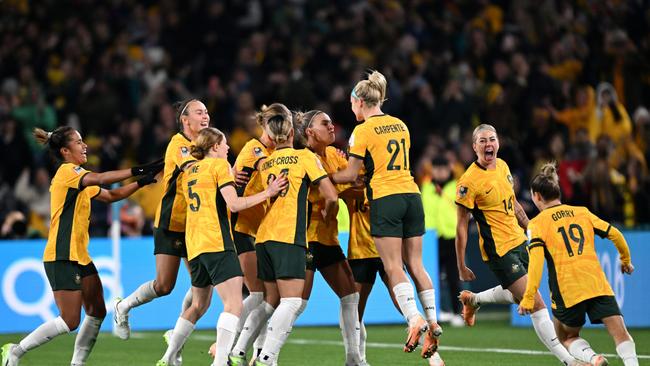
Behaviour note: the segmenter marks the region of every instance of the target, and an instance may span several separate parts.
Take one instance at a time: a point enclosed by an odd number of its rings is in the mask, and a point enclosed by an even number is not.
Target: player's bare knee
[[[98,305],[100,304],[94,304],[87,307],[86,312],[87,314],[96,318],[105,318],[107,312],[106,308],[104,304]]]
[[[241,314],[243,307],[241,302],[231,301],[226,301],[228,302],[224,302],[224,310],[222,311],[237,315],[238,316]]]
[[[159,297],[165,296],[170,294],[174,288],[175,284],[174,282],[158,281],[157,280],[154,284],[154,290]]]
[[[63,319],[67,326],[70,331],[73,331],[77,329],[79,325],[80,321],[80,316],[79,314],[73,315],[75,314],[61,314],[61,318]]]

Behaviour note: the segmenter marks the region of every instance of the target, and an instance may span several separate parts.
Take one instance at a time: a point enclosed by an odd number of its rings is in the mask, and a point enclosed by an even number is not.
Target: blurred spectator
[[[501,154],[521,181],[526,183],[537,160],[555,158],[566,171],[562,190],[578,204],[589,204],[588,191],[573,186],[582,182],[581,171],[590,159],[588,148],[602,132],[611,137],[613,150],[609,157],[610,164],[627,178],[624,193],[630,196],[642,192],[645,161],[650,157],[648,130],[642,116],[633,128],[626,113],[650,102],[650,33],[645,2],[578,2],[480,1],[477,5],[470,2],[426,2],[410,0],[399,2],[352,1],[348,2],[206,1],[179,2],[157,0],[151,1],[1,2],[0,9],[0,122],[12,115],[13,122],[3,127],[2,151],[5,158],[0,179],[12,189],[22,168],[43,162],[30,136],[33,125],[50,129],[63,124],[78,127],[86,140],[95,141],[93,165],[117,167],[162,156],[170,136],[178,129],[172,102],[194,96],[206,102],[213,124],[227,133],[234,155],[243,142],[259,134],[259,128],[250,117],[263,104],[281,101],[293,109],[320,109],[328,112],[337,126],[337,144],[342,147],[356,124],[349,103],[350,88],[367,69],[380,69],[389,80],[385,111],[406,121],[412,135],[411,161],[432,160],[429,143],[436,140],[436,154],[448,155],[456,177],[475,157],[464,141],[474,126],[481,122],[494,124],[504,147]],[[563,126],[569,127],[564,158],[549,149],[550,142],[556,151]],[[611,82],[595,95],[592,90],[601,82]],[[98,233],[104,232],[105,222],[98,222]],[[636,199],[635,213],[644,211]],[[108,216],[103,207],[95,215]]]
[[[443,156],[431,160],[431,180],[423,183],[421,187],[422,198],[425,215],[425,225],[427,229],[435,229],[438,235],[438,246],[440,270],[442,275],[441,280],[448,285],[448,298],[453,316],[449,319],[454,326],[462,326],[463,322],[461,315],[461,305],[456,299],[461,289],[455,254],[456,221],[456,207],[455,203],[456,193],[456,181],[452,175],[452,171],[448,161]]]
[[[29,210],[29,215],[27,219],[31,231],[30,235],[37,235],[41,237],[47,237],[50,221],[50,176],[48,170],[44,167],[37,167],[31,170],[24,169],[14,188],[15,197],[27,206]]]
[[[20,239],[26,237],[27,229],[27,221],[23,213],[19,211],[13,211],[6,215],[0,229],[0,239]]]
[[[624,199],[621,190],[621,188],[625,182],[624,176],[615,169],[611,168],[609,160],[612,148],[612,142],[609,136],[604,134],[598,137],[596,145],[596,156],[591,159],[585,168],[583,176],[584,178],[584,186],[589,194],[587,203],[591,210],[599,217],[608,217],[611,221],[618,222],[623,222],[624,215],[623,210]]]
[[[24,168],[29,167],[32,163],[32,153],[22,131],[19,127],[15,119],[8,117],[0,123],[0,154],[3,160],[0,166],[0,185],[7,184],[13,187]]]
[[[559,111],[551,106],[548,108],[554,120],[568,126],[570,140],[572,143],[576,141],[576,134],[578,130],[583,129],[588,131],[590,140],[594,143],[599,133],[600,127],[595,118],[595,94],[593,88],[588,85],[576,87],[571,106]]]

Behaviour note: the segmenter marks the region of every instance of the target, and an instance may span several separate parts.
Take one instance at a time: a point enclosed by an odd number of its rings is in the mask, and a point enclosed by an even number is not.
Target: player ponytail
[[[276,144],[282,144],[288,141],[290,134],[293,129],[293,120],[291,112],[284,104],[278,103],[274,103],[269,106],[262,106],[261,110],[256,115],[257,122],[262,125],[266,125],[266,129],[269,136]]]
[[[367,80],[363,80],[358,82],[352,91],[352,96],[365,102],[370,107],[377,105],[381,106],[385,100],[387,85],[386,77],[378,71],[375,70],[368,74]]]
[[[58,160],[64,160],[60,150],[68,145],[72,139],[72,134],[75,130],[71,127],[67,126],[62,126],[51,132],[47,132],[40,128],[33,128],[33,135],[36,141],[43,146],[47,146],[50,153]]]
[[[317,115],[325,113],[319,110],[312,110],[307,112],[302,112],[298,111],[293,113],[294,129],[294,147],[299,148],[303,148],[308,146],[308,140],[307,131],[312,125]]]
[[[540,172],[531,180],[531,189],[533,193],[538,192],[542,198],[546,202],[561,198],[561,192],[559,184],[559,179],[554,161],[545,164],[540,168]]]
[[[194,145],[191,146],[191,154],[195,159],[201,160],[205,158],[211,148],[216,144],[220,144],[225,137],[223,133],[216,128],[212,127],[208,127],[200,131]]]
[[[186,99],[182,101],[178,101],[173,104],[173,107],[176,113],[176,120],[178,127],[179,131],[183,131],[184,127],[182,121],[182,116],[188,116],[189,114],[188,106],[191,102],[199,100],[192,98],[189,99]]]

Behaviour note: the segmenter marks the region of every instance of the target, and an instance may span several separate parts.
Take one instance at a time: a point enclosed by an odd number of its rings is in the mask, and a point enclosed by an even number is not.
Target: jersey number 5
[[[192,187],[194,185],[198,182],[195,178],[194,180],[188,182],[188,195],[190,199],[195,201],[195,203],[190,203],[189,207],[193,212],[197,212],[199,210],[201,203],[199,195],[195,192],[193,192]]]
[[[401,149],[403,157],[403,170],[408,170],[408,155],[407,157],[408,152],[405,144],[405,140],[406,139],[402,138],[399,143],[396,139],[389,139],[387,146],[387,151],[392,154],[392,155],[387,167],[387,170],[401,170],[402,168],[400,165],[394,165]],[[400,144],[401,143],[402,147],[400,150]]]
[[[580,225],[574,223],[568,226],[568,231],[563,227],[558,228],[558,232],[562,235],[569,257],[573,257],[574,253],[571,245],[570,240],[578,244],[578,250],[577,254],[581,255],[583,251],[584,242],[585,240],[583,230]]]

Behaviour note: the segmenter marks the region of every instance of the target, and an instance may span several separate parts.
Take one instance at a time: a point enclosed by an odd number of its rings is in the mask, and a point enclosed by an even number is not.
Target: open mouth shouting
[[[484,156],[485,160],[490,161],[494,159],[496,155],[496,152],[494,147],[492,146],[487,146],[484,151]]]

